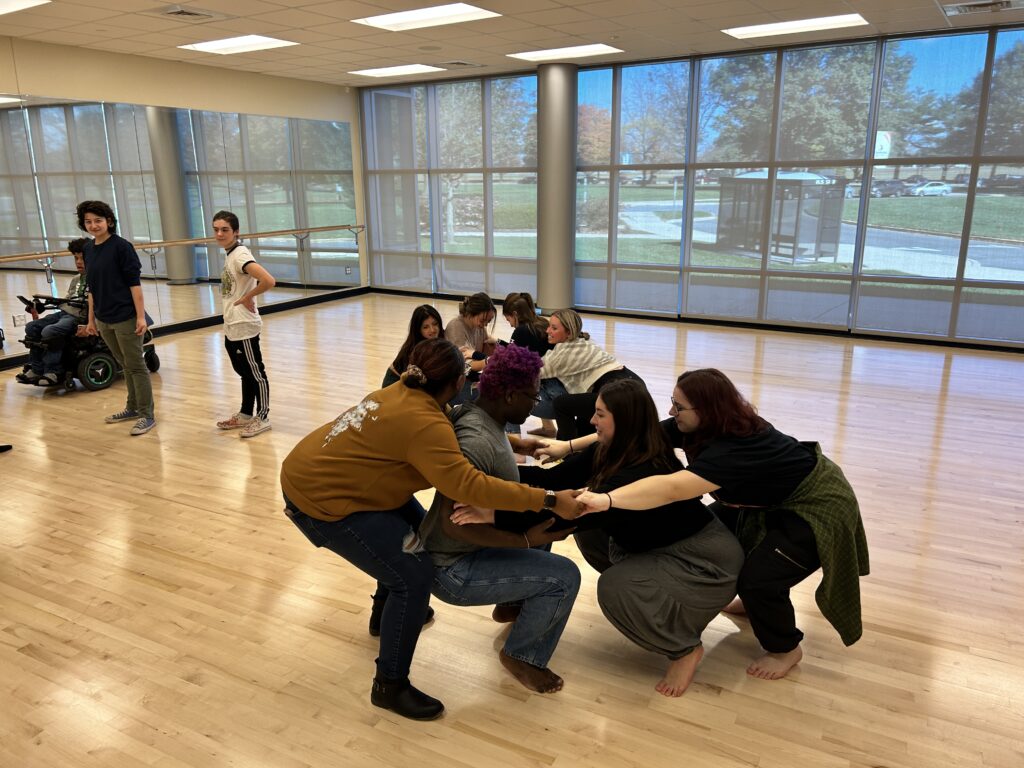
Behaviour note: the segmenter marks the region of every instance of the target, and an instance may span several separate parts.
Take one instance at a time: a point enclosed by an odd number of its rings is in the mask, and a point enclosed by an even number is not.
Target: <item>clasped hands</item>
[[[589,513],[604,511],[609,508],[608,495],[595,493],[585,489],[568,489],[555,492],[556,504],[552,511],[558,516],[567,520],[572,520]],[[456,501],[451,519],[456,525],[475,524],[493,524],[495,519],[494,509],[482,508]]]

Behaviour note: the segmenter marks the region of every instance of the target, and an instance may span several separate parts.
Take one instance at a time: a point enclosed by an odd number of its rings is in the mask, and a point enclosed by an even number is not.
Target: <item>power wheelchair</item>
[[[99,335],[82,337],[72,334],[61,339],[62,347],[61,366],[64,372],[62,384],[65,389],[71,390],[75,388],[75,379],[81,382],[84,388],[91,391],[98,391],[110,386],[118,374],[122,372],[110,350]],[[30,300],[22,296],[17,297],[30,312],[33,308],[39,316],[51,309],[62,309],[67,305],[80,309],[86,308],[85,300],[69,299],[36,294]],[[160,360],[155,348],[152,331],[148,326],[143,339],[144,360],[148,370],[155,373],[159,370]],[[36,348],[46,350],[52,342],[24,338],[20,341],[29,349]],[[27,362],[22,368],[22,377],[30,372],[31,367]],[[152,321],[151,317],[146,313],[147,327]]]

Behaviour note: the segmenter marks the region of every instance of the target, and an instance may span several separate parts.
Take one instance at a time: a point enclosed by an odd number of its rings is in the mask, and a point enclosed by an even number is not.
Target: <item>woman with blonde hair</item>
[[[589,334],[582,330],[582,318],[574,309],[562,309],[554,311],[549,319],[547,334],[548,341],[555,346],[545,357],[541,376],[545,379],[555,378],[561,382],[568,393],[553,399],[558,440],[568,440],[594,432],[590,420],[593,414],[598,392],[602,386],[618,379],[640,379],[640,377],[590,340]]]

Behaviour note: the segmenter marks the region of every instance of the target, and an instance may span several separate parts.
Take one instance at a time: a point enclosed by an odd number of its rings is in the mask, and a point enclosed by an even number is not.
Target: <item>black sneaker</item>
[[[441,716],[444,711],[443,703],[413,687],[407,678],[394,682],[375,678],[371,692],[371,703],[375,706],[392,711],[406,718],[417,720],[432,720]]]
[[[35,386],[49,387],[58,385],[60,377],[54,373],[44,373],[43,375],[39,376],[35,382]]]
[[[29,371],[25,371],[16,375],[16,379],[19,383],[33,385],[37,383],[42,375],[30,370]]]

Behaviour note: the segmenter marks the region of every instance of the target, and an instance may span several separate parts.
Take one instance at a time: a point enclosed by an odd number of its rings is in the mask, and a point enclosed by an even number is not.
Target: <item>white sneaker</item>
[[[241,438],[246,438],[253,437],[272,428],[271,422],[267,419],[261,419],[254,416],[243,428],[241,434]]]
[[[245,427],[250,422],[253,420],[253,416],[248,415],[238,412],[226,420],[219,421],[215,424],[219,429],[228,430]]]

